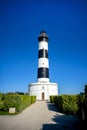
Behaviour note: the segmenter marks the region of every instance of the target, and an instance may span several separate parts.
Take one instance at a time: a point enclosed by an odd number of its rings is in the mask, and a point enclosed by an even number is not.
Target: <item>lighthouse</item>
[[[41,31],[38,37],[38,62],[37,77],[37,82],[35,83],[30,83],[29,86],[29,95],[33,95],[31,96],[35,95],[36,96],[36,100],[49,100],[50,98],[50,96],[58,95],[58,84],[56,83],[50,82],[49,77],[49,64],[48,49],[48,45],[49,39],[47,33],[45,31]]]

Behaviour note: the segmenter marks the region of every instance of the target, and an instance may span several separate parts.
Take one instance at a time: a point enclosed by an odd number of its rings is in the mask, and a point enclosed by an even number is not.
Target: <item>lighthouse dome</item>
[[[45,31],[41,31],[39,37],[38,36],[38,41],[47,41],[48,43],[49,39],[48,36]]]

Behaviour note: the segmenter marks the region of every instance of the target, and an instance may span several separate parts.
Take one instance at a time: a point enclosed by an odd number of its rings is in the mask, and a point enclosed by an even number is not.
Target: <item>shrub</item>
[[[4,106],[4,101],[3,100],[4,98],[2,97],[4,97],[2,93],[0,93],[0,111],[3,110]]]
[[[79,101],[78,104],[79,108],[78,115],[80,119],[85,120],[83,119],[87,120],[87,99],[84,93],[81,95],[80,93],[79,97]]]
[[[0,101],[0,109],[1,111],[4,107],[4,102],[2,101]]]
[[[25,95],[20,95],[21,103],[19,106],[19,113],[21,111],[30,105],[31,105],[31,96]]]
[[[76,114],[78,110],[78,103],[77,105],[78,100],[76,95],[63,95],[62,98],[63,102],[62,109],[65,113],[72,114]]]
[[[4,107],[4,111],[7,111],[8,113],[9,108],[14,107],[16,108],[16,112],[20,112],[27,107],[36,101],[35,95],[34,97],[32,96],[26,95],[12,94],[13,95],[9,94],[11,95],[7,94],[6,96],[5,94]]]
[[[85,119],[87,122],[87,98],[85,98],[84,103],[84,109]]]
[[[56,97],[51,95],[50,98],[50,102],[53,103],[54,103],[54,97]]]
[[[78,110],[78,103],[77,105],[78,100],[78,96],[76,95],[63,95],[59,96],[55,96],[53,99],[54,102],[58,109],[63,112],[69,114],[76,114]]]
[[[5,95],[4,106],[4,110],[7,111],[10,109],[8,108],[15,107],[17,112],[19,109],[20,103],[21,105],[21,100],[19,95],[7,95],[9,94]]]
[[[34,104],[36,100],[36,96],[31,96],[31,105],[33,102]]]

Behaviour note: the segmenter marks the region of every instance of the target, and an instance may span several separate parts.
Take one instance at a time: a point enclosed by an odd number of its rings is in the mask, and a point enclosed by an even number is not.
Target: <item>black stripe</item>
[[[49,41],[48,37],[45,37],[42,36],[38,37],[38,39],[39,43],[40,41],[44,41],[48,42]]]
[[[48,51],[46,49],[42,49],[40,50],[39,50],[38,54],[38,58],[48,58]]]
[[[38,68],[38,78],[49,78],[49,69],[47,68]]]

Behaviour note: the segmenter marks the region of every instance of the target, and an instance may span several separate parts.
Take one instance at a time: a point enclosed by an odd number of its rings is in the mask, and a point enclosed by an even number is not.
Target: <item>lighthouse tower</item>
[[[38,67],[37,78],[37,82],[35,83],[30,83],[29,86],[29,95],[35,95],[37,100],[49,100],[50,96],[54,95],[58,95],[58,84],[56,83],[50,82],[49,79],[49,66],[48,51],[48,43],[49,39],[48,36],[45,31],[41,31],[39,36],[38,37],[38,45],[39,43],[38,50]]]
[[[48,40],[49,40],[47,35],[46,32],[42,31],[39,36],[38,39],[39,43],[38,58],[38,82],[49,82],[49,68],[48,53]]]

